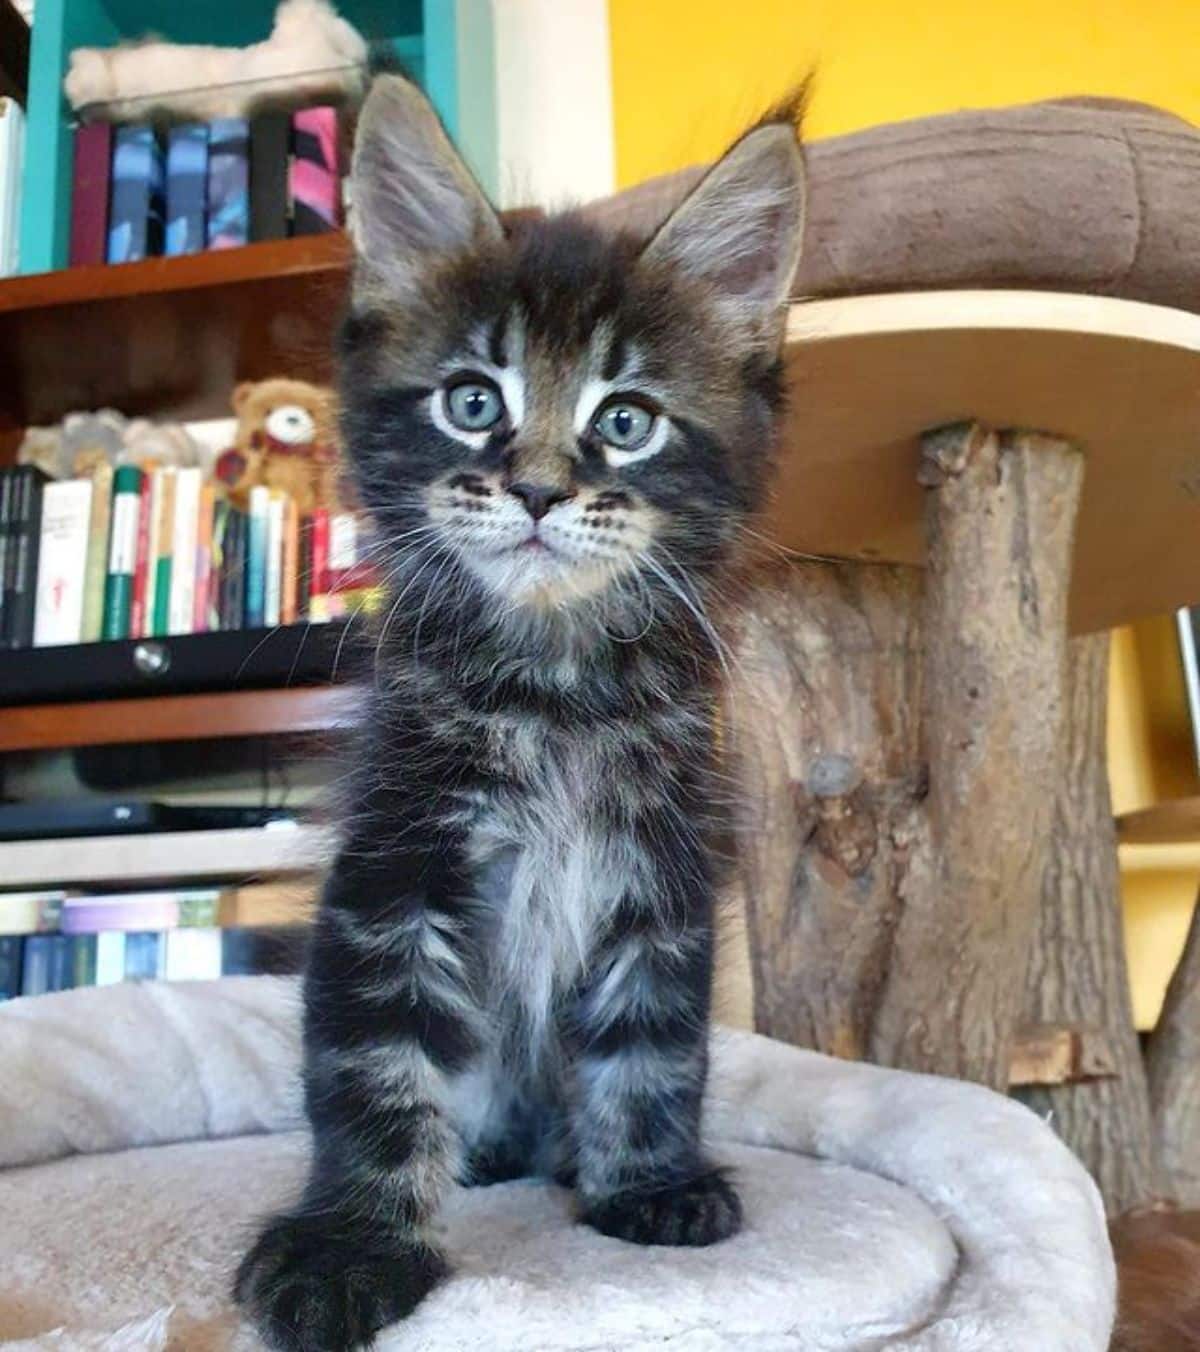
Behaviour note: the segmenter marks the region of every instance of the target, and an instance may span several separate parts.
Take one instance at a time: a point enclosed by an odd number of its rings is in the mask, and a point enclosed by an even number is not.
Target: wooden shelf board
[[[1163,802],[1142,810],[1124,814],[1117,818],[1118,835],[1122,844],[1155,845],[1189,844],[1200,846],[1200,796]]]
[[[864,296],[794,305],[789,317],[787,357],[792,397],[771,524],[780,544],[806,553],[915,564],[923,562],[922,491],[917,484],[918,440],[923,430],[972,417],[1000,428],[1028,427],[1069,437],[1082,447],[1087,463],[1076,545],[1070,619],[1076,633],[1105,628],[1200,600],[1200,314],[1107,297],[1035,292],[953,291]]]
[[[357,698],[352,686],[283,689],[136,698],[62,704],[37,705],[0,709],[0,753],[77,747],[233,737],[311,733],[350,727]]]

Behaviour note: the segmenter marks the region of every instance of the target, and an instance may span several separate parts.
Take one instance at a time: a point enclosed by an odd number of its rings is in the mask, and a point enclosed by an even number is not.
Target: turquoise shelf
[[[32,39],[21,226],[20,272],[45,272],[67,265],[72,163],[72,115],[61,91],[71,49],[81,46],[107,46],[151,32],[174,41],[243,45],[264,39],[270,31],[277,0],[38,0]],[[485,186],[493,190],[496,182],[495,87],[490,5],[484,0],[340,0],[338,11],[372,43],[390,42],[405,69],[424,87]]]

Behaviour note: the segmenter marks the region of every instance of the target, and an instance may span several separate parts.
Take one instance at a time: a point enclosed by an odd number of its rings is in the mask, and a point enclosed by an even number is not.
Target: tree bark
[[[924,579],[908,570],[857,564],[801,565],[765,584],[751,604],[741,645],[745,684],[732,695],[729,718],[744,789],[739,845],[750,927],[756,1020],[761,1031],[835,1054],[964,1077],[1005,1089],[1049,829],[1048,784],[1056,775],[1070,554],[1082,467],[1074,448],[1041,437],[997,435],[965,425],[926,437],[922,465],[931,558]]]
[[[1133,1019],[1125,956],[1116,835],[1109,791],[1106,757],[1109,636],[1095,635],[1070,642],[1062,763],[1053,792],[1052,846],[1046,868],[1026,982],[1025,1014],[1030,1020],[1095,1027],[1102,1031],[1115,1076],[1090,1082],[1025,1090],[1019,1097],[1037,1112],[1052,1115],[1053,1127],[1092,1172],[1112,1214],[1149,1201],[1158,1194],[1158,1182],[1145,1073]]]
[[[1184,1207],[1200,1207],[1200,903],[1193,914],[1185,950],[1170,983],[1158,1025],[1149,1045],[1148,1072],[1155,1138],[1161,1164],[1163,1184],[1167,1195]]]

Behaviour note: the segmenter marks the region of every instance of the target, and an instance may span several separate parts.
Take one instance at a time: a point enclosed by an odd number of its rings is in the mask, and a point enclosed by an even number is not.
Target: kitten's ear
[[[429,101],[411,82],[393,74],[376,77],[359,116],[352,166],[352,232],[357,251],[376,276],[401,289],[430,264],[459,253],[484,240],[503,236],[499,218],[451,143]]]
[[[720,159],[653,236],[642,257],[662,262],[710,284],[726,307],[755,326],[769,322],[787,299],[800,254],[804,222],[805,185],[804,163],[793,121],[767,121],[747,133]]]

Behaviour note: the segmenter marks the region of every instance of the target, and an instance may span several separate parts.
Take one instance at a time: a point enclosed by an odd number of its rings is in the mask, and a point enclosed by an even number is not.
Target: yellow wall
[[[810,126],[813,136],[824,136],[892,120],[975,106],[988,106],[1084,92],[1148,100],[1200,121],[1200,2],[1193,0],[900,0],[610,0],[618,183],[622,185],[711,156],[812,64],[819,70]]]
[[[1200,122],[1200,0],[861,0],[609,0],[618,184],[623,185],[711,157],[809,68],[818,67],[808,133],[819,138],[889,121],[963,108],[1085,93],[1146,100]],[[1116,636],[1110,744],[1115,810],[1132,810],[1172,796],[1198,792],[1171,622],[1162,618]],[[1197,867],[1124,870],[1126,917],[1136,1014],[1141,1027],[1151,1026],[1183,939],[1200,871]]]

